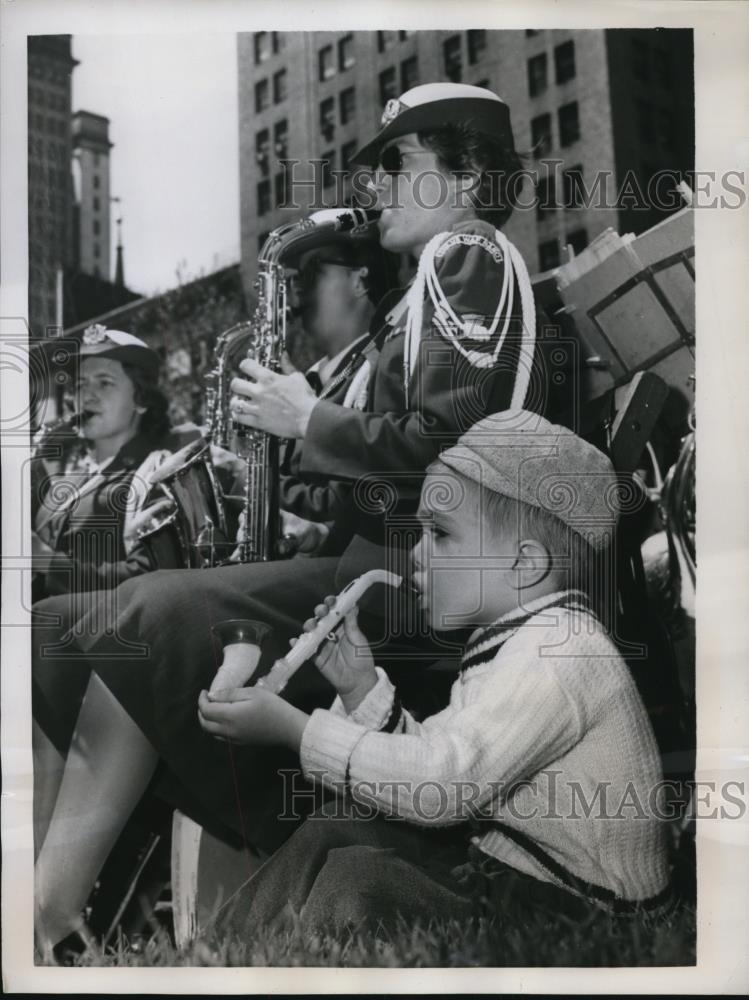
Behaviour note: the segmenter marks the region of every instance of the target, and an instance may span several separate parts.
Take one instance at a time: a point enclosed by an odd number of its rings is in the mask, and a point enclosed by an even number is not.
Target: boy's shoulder
[[[558,682],[586,692],[592,696],[610,690],[611,685],[629,687],[632,682],[631,674],[609,631],[595,613],[582,607],[553,606],[528,617],[508,639],[501,650],[505,656],[525,661],[526,667],[531,665],[548,670]]]

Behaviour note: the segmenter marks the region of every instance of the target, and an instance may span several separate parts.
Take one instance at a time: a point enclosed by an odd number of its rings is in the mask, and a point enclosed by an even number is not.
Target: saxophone
[[[234,325],[220,334],[214,347],[213,366],[204,376],[206,433],[166,461],[153,478],[153,485],[173,502],[168,514],[160,514],[137,533],[140,540],[150,542],[160,569],[174,566],[201,568],[217,565],[233,546],[226,538],[228,520],[225,500],[210,461],[210,445],[215,445],[235,453],[246,464],[240,520],[244,522],[243,536],[229,561],[246,563],[279,559],[282,547],[280,524],[280,438],[245,426],[233,420],[230,413],[231,381],[243,356],[251,358],[270,370],[279,371],[286,342],[288,311],[288,285],[284,266],[291,253],[299,254],[320,243],[322,234],[341,232],[355,236],[375,226],[377,213],[356,209],[326,209],[303,220],[286,224],[272,231],[260,250],[255,288],[258,300],[250,319]],[[154,544],[157,540],[164,555],[157,555]]]
[[[248,327],[251,331],[245,354],[270,370],[279,371],[286,346],[288,311],[288,287],[284,264],[293,253],[298,256],[307,248],[319,245],[324,234],[345,233],[354,236],[365,233],[375,225],[378,213],[351,208],[322,210],[303,220],[286,224],[272,231],[261,248],[258,260],[258,275],[254,287],[257,294],[257,304],[250,322],[227,332],[226,347]],[[228,367],[225,362],[225,345],[221,345],[216,366],[209,381],[209,405],[216,443],[229,448],[246,462],[244,496],[244,536],[238,547],[240,562],[268,561],[279,557],[281,540],[279,499],[280,479],[280,439],[268,433],[248,428],[228,419]],[[233,441],[225,442],[229,423]]]

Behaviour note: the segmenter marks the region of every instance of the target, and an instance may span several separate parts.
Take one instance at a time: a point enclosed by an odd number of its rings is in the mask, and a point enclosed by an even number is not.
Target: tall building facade
[[[85,274],[111,281],[110,180],[110,151],[112,144],[109,139],[109,118],[83,110],[74,113],[72,124],[73,148],[73,174],[75,182],[75,202],[74,211],[77,235],[76,243],[78,252],[77,269]]]
[[[506,226],[507,235],[520,248],[532,273],[550,269],[565,259],[565,248],[581,249],[608,226],[641,233],[659,216],[634,194],[625,202],[616,198],[629,172],[645,196],[649,177],[665,167],[680,176],[694,167],[694,100],[691,31],[661,29],[474,31],[261,32],[238,35],[242,273],[249,284],[255,274],[258,249],[270,229],[302,215],[314,204],[337,205],[351,197],[350,182],[336,174],[348,169],[350,157],[378,128],[385,102],[419,83],[449,81],[475,84],[495,91],[510,105],[517,148],[524,154],[529,176],[522,191],[522,204]],[[280,160],[295,161],[294,207],[289,207],[288,170],[283,171]]]
[[[29,36],[28,43],[28,216],[29,258],[29,321],[33,337],[42,337],[60,323],[62,303],[62,272],[74,261],[73,197],[70,165],[72,146],[71,100],[71,74],[77,62],[72,56],[70,35]]]

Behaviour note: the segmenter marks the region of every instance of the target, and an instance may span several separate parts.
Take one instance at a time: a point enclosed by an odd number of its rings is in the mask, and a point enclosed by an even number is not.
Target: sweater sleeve
[[[373,412],[362,412],[322,400],[313,408],[304,442],[302,473],[352,480],[374,472],[419,472],[476,420],[476,415],[509,408],[517,378],[527,375],[520,370],[517,336],[507,336],[499,348],[499,335],[504,327],[505,314],[511,318],[510,333],[517,333],[521,306],[514,281],[508,282],[511,290],[503,295],[505,267],[500,249],[482,233],[456,233],[446,241],[444,252],[435,262],[435,270],[442,293],[459,326],[434,322],[432,309],[425,303],[418,356],[409,384],[409,407],[404,393],[403,332],[396,332],[382,347],[375,375]],[[501,318],[496,334],[487,338],[486,331],[500,306]]]
[[[499,670],[496,662],[471,682],[473,690],[470,702],[455,697],[455,686],[449,707],[420,723],[404,715],[397,733],[372,732],[351,718],[333,717],[330,712],[317,709],[312,714],[302,737],[301,756],[304,773],[322,775],[325,782],[335,787],[346,781],[353,797],[374,801],[382,810],[416,824],[442,826],[465,821],[472,812],[505,793],[516,781],[529,777],[567,751],[581,736],[583,723],[573,695],[559,682],[553,662],[538,659]]]

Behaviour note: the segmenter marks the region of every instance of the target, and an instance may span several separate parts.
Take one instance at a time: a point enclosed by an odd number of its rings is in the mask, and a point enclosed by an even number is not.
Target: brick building
[[[478,31],[246,32],[238,36],[241,232],[243,278],[248,285],[253,278],[258,249],[268,231],[307,212],[312,201],[331,206],[347,199],[351,189],[334,174],[347,168],[350,156],[377,128],[385,101],[420,83],[450,80],[488,87],[501,95],[511,107],[517,148],[528,153],[527,167],[538,174],[526,183],[522,200],[541,203],[516,212],[505,230],[524,255],[533,273],[558,264],[568,243],[578,250],[607,227],[640,232],[652,225],[657,213],[614,202],[628,171],[633,171],[642,188],[653,173],[666,166],[680,175],[693,168],[694,100],[691,30],[656,30]],[[281,167],[280,160],[300,161],[294,176],[300,209],[284,208],[289,173]],[[595,196],[597,172],[607,171],[611,208],[600,206]],[[325,161],[327,167],[313,166],[312,160]]]

